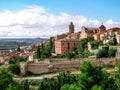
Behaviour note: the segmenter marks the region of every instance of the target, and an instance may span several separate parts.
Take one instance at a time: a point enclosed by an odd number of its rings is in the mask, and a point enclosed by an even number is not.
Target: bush
[[[23,86],[19,83],[15,81],[13,81],[13,82],[9,84],[8,88],[5,90],[23,90]]]
[[[76,55],[72,52],[70,52],[65,55],[67,57],[65,58],[71,59]]]
[[[13,58],[10,58],[9,60],[9,64],[16,64],[17,59]]]
[[[38,87],[38,90],[60,90],[61,87],[65,84],[71,84],[75,82],[76,82],[76,78],[74,74],[73,76],[70,71],[65,71],[61,73],[57,76],[52,78],[46,78],[42,79]]]
[[[9,66],[8,69],[10,71],[14,74],[19,75],[20,73],[20,69],[18,65],[14,64],[13,64]]]
[[[13,80],[12,76],[6,68],[1,67],[0,70],[0,90],[6,90],[6,89],[9,85],[9,84],[13,82]]]
[[[104,49],[101,49],[97,52],[96,57],[98,58],[107,57],[108,55],[108,51],[107,50],[103,48]]]
[[[86,49],[82,52],[84,53],[82,54],[84,58],[89,57],[87,56],[92,56],[94,54],[88,51],[90,50]]]
[[[66,84],[62,86],[60,90],[83,90],[81,88],[73,84],[69,85],[70,84]]]
[[[110,48],[108,52],[108,55],[111,57],[115,57],[117,49],[114,48]]]
[[[111,40],[108,42],[110,46],[111,45],[117,45],[117,40],[114,36],[113,40]]]
[[[91,48],[94,49],[98,49],[99,46],[99,42],[98,41],[95,41],[91,42]]]
[[[19,62],[23,61],[26,62],[27,60],[27,58],[23,57],[18,57],[20,56],[14,58],[10,58],[9,60],[9,64],[16,64],[17,61],[21,61]]]
[[[114,44],[113,40],[111,40],[107,43],[110,45],[114,45]]]

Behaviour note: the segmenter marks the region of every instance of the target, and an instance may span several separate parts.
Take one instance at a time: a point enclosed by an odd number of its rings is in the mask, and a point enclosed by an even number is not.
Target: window
[[[76,44],[77,43],[74,43],[74,47]]]
[[[68,43],[68,51],[70,48],[70,43],[68,41],[67,45]]]

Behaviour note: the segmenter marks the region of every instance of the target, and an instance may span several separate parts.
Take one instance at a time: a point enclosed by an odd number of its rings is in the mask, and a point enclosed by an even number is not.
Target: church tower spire
[[[99,32],[103,32],[106,31],[106,27],[103,25],[103,21],[102,24],[99,28]]]

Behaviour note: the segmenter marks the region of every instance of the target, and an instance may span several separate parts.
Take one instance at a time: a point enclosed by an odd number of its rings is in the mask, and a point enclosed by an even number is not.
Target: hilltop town
[[[106,44],[110,41],[113,40],[114,36],[114,34],[117,41],[118,46],[120,43],[120,28],[116,27],[111,28],[107,30],[105,26],[103,25],[101,25],[101,26],[97,28],[91,27],[87,27],[83,26],[81,27],[81,31],[75,33],[74,26],[75,25],[71,22],[69,26],[69,32],[59,35],[55,36],[56,37],[52,37],[52,39],[55,43],[55,54],[57,55],[61,54],[59,55],[63,55],[67,53],[68,51],[73,49],[73,47],[77,46],[80,40],[86,38],[93,37],[95,41],[101,41],[104,43],[102,44]],[[70,48],[67,48],[68,47]]]
[[[28,72],[36,74],[40,74],[52,72],[59,72],[63,70],[77,70],[83,61],[87,59],[87,60],[91,60],[94,63],[100,65],[98,64],[105,66],[115,66],[119,60],[120,58],[120,29],[119,27],[115,27],[108,29],[106,29],[106,28],[103,24],[96,28],[92,27],[88,27],[84,26],[81,27],[81,31],[77,32],[75,32],[75,27],[72,21],[69,25],[68,27],[69,31],[65,33],[58,35],[50,37],[50,39],[48,40],[44,40],[35,44],[28,45],[24,46],[19,46],[15,49],[13,50],[9,49],[5,50],[0,49],[0,63],[1,65],[5,65],[7,67],[11,65],[12,64],[17,64],[20,69],[20,74],[23,75],[25,75],[27,71]]]
[[[120,41],[120,29],[119,27],[115,27],[108,29],[106,29],[106,28],[103,24],[100,26],[96,28],[92,27],[87,27],[83,26],[81,27],[81,31],[77,32],[75,32],[74,27],[75,27],[73,23],[74,22],[70,22],[69,27],[69,31],[67,32],[56,36],[50,37],[50,40],[44,40],[44,41],[37,44],[33,46],[34,45],[30,45],[24,46],[19,47],[21,51],[16,52],[18,51],[17,50],[12,52],[10,51],[12,50],[2,50],[0,51],[1,53],[1,60],[0,62],[5,64],[5,63],[8,64],[8,58],[14,57],[17,56],[23,57],[27,57],[29,61],[33,61],[33,59],[37,59],[37,54],[36,54],[37,52],[33,49],[38,46],[40,46],[41,48],[42,45],[47,46],[49,43],[51,39],[52,46],[53,47],[50,47],[55,49],[51,52],[50,53],[49,57],[60,56],[64,55],[73,50],[74,47],[78,47],[79,41],[81,41],[81,40],[86,38],[93,37],[95,42],[98,43],[96,42],[101,42],[102,40],[103,45],[115,46],[117,45],[117,48],[119,47]],[[96,51],[94,49],[92,50],[90,42],[88,42],[87,47],[88,45],[88,49],[91,53],[92,52]],[[115,45],[112,45],[112,41],[115,37],[116,41],[117,44]],[[111,42],[111,45],[110,44]]]
[[[65,82],[61,82],[61,80],[66,81],[68,78],[68,82],[65,83],[69,83],[72,78],[70,85],[72,83],[78,81],[75,77],[76,73],[78,75],[79,68],[81,65],[81,73],[85,73],[82,70],[82,68],[89,71],[87,72],[91,72],[91,70],[97,70],[98,67],[98,71],[94,71],[98,73],[100,72],[103,73],[102,68],[100,69],[99,67],[108,68],[112,68],[112,70],[110,71],[106,71],[111,75],[115,75],[117,70],[115,67],[119,63],[120,57],[120,28],[116,27],[115,27],[108,29],[102,24],[99,28],[89,27],[81,26],[81,31],[77,32],[75,32],[73,22],[70,22],[69,27],[69,31],[65,33],[58,35],[50,37],[50,39],[46,40],[44,40],[35,44],[28,45],[22,46],[18,46],[16,49],[12,50],[6,49],[8,50],[0,50],[0,61],[1,67],[4,66],[13,74],[13,78],[16,80],[21,80],[20,76],[24,76],[26,77],[22,79],[27,81],[21,81],[25,86],[23,87],[28,88],[33,88],[36,90],[40,88],[44,89],[44,87],[48,87],[48,88],[48,90],[51,88],[60,88],[63,86],[61,84],[60,87],[57,87],[59,85],[55,84],[53,85],[56,87],[49,86],[49,88],[48,84],[41,84],[44,83],[50,83],[53,78],[53,83],[52,84],[55,82],[54,80],[57,80],[57,82],[63,83],[64,86]],[[42,78],[40,83],[42,83],[38,85],[36,84],[40,82],[35,82]],[[29,77],[28,79],[26,76],[31,76],[29,75],[34,75],[34,77]],[[41,76],[41,75],[45,75],[48,74],[48,76]],[[47,77],[51,79],[43,79]],[[62,72],[61,75],[57,73]],[[74,73],[75,75],[71,74],[70,72]],[[36,75],[40,75],[39,77],[36,77]],[[18,84],[18,86],[22,85],[23,84]],[[33,87],[29,87],[31,86],[35,86],[35,88]],[[70,71],[65,71],[65,70],[69,70]],[[52,75],[50,77],[49,73],[50,74]],[[35,77],[36,78],[38,79],[36,81]],[[109,77],[111,76],[106,76]],[[30,80],[32,79],[33,81]],[[46,80],[48,81],[43,81]]]

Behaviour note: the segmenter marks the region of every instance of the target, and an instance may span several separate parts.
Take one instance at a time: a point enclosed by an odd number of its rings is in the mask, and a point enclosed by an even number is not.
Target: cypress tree
[[[40,58],[41,55],[40,50],[40,46],[38,46],[37,49],[37,58]]]

